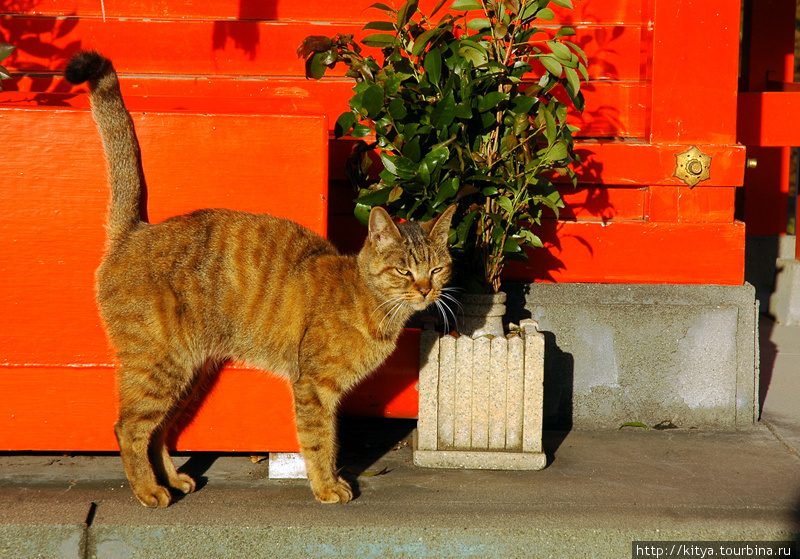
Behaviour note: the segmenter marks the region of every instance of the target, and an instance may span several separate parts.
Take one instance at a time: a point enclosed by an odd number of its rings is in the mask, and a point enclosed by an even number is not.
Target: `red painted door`
[[[14,14],[0,14],[0,39],[20,47],[6,63],[16,77],[0,95],[2,214],[0,221],[0,311],[0,391],[7,395],[0,404],[0,448],[12,450],[114,450],[113,365],[94,309],[92,274],[102,250],[103,162],[84,96],[58,77],[70,54],[80,48],[97,48],[113,59],[123,77],[123,91],[137,119],[151,185],[166,185],[151,197],[150,216],[156,220],[197,205],[221,205],[290,214],[331,237],[341,248],[357,250],[364,235],[352,216],[352,192],[342,172],[351,143],[325,135],[346,106],[352,83],[341,75],[308,82],[294,50],[307,34],[362,33],[362,25],[377,15],[366,9],[372,0],[284,2],[225,0],[201,5],[158,1],[45,0],[6,5]],[[589,82],[583,85],[587,111],[571,118],[582,128],[579,148],[584,160],[578,188],[563,186],[567,209],[542,228],[547,247],[532,254],[531,264],[511,267],[505,277],[524,281],[742,284],[745,225],[734,220],[734,194],[744,178],[744,148],[736,144],[737,74],[740,8],[738,0],[583,0],[570,12],[556,7],[558,22],[576,27],[575,39],[589,56]],[[223,374],[191,424],[173,444],[183,450],[270,451],[296,449],[287,385],[262,372],[234,367]],[[418,336],[410,331],[397,355],[347,405],[355,412],[414,417]],[[694,146],[711,158],[709,178],[691,189],[674,176],[677,155]],[[210,159],[223,165],[224,175],[197,173],[189,178],[198,196],[172,180],[174,160],[186,157],[201,169]],[[283,165],[273,170],[270,150]],[[301,197],[287,199],[281,186]],[[268,167],[271,184],[261,185]],[[424,0],[423,11],[437,2]]]

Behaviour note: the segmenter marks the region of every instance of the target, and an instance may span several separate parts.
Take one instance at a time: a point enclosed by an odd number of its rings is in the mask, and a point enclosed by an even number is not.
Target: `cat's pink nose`
[[[427,296],[430,293],[431,289],[429,286],[418,286],[417,289],[423,296]]]

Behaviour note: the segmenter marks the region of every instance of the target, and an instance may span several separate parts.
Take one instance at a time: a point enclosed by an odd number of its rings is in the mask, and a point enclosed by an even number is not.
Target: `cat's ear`
[[[423,229],[434,243],[443,245],[447,245],[449,237],[449,231],[452,219],[458,205],[454,204],[446,209],[439,217],[422,225]]]
[[[369,220],[369,240],[373,247],[380,251],[388,246],[402,241],[402,237],[396,225],[392,220],[388,213],[382,207],[376,206],[371,209]]]

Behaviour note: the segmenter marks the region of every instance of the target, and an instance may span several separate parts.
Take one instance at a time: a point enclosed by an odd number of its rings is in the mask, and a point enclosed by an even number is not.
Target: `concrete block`
[[[437,389],[438,401],[438,448],[452,448],[454,443],[455,419],[456,362],[456,339],[451,336],[443,336],[440,341],[439,362],[439,380]]]
[[[306,465],[303,457],[301,453],[290,453],[269,453],[269,470],[268,477],[271,479],[307,479]]]
[[[522,451],[528,453],[542,453],[543,388],[544,368],[544,337],[533,324],[522,324],[525,343],[524,372],[523,411],[523,426]]]
[[[472,378],[471,443],[468,448],[484,450],[488,448],[488,421],[491,357],[491,340],[487,337],[482,337],[471,341],[474,345],[474,356]]]
[[[517,322],[529,317],[537,320],[544,335],[544,422],[552,428],[615,428],[626,421],[639,421],[651,426],[667,420],[680,427],[725,427],[753,425],[758,415],[757,338],[756,334],[757,312],[754,288],[748,286],[580,284],[503,284],[508,293],[507,320]]]
[[[489,383],[488,414],[488,449],[499,450],[505,449],[506,441],[507,393],[509,357],[508,340],[502,336],[491,340],[491,365]]]
[[[420,361],[418,425],[420,438],[417,442],[419,448],[426,450],[433,450],[437,448],[438,432],[438,397],[439,369],[439,334],[432,330],[423,330],[420,339]]]
[[[472,427],[471,423],[473,398],[473,340],[466,336],[461,336],[456,341],[456,357],[454,423],[454,435],[452,448],[470,448],[472,433]]]
[[[415,445],[413,458],[414,464],[421,467],[461,469],[490,470],[542,470],[546,465],[546,455],[540,452],[534,453],[506,451],[442,450],[435,451],[419,450]]]
[[[523,416],[524,406],[518,404],[524,401],[524,342],[522,337],[516,336],[510,338],[508,342],[508,363],[506,396],[508,401],[506,412],[506,441],[505,448],[509,450],[522,451]]]
[[[775,289],[769,301],[769,309],[770,313],[778,324],[788,326],[800,326],[800,261],[786,258],[777,260],[777,272],[775,278]]]

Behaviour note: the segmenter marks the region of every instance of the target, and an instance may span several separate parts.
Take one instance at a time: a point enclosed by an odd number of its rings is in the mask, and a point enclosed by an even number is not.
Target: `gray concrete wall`
[[[649,426],[668,421],[679,427],[724,427],[752,425],[758,418],[758,395],[757,305],[753,286],[584,284],[504,284],[503,288],[509,295],[507,317],[512,323],[528,317],[537,320],[546,338],[544,414],[546,426],[552,428],[614,428],[625,422],[641,422]]]

